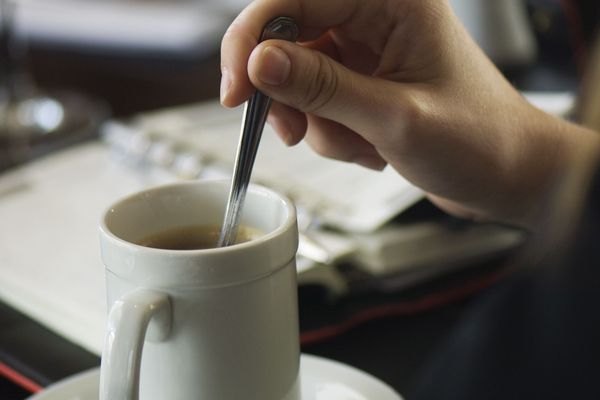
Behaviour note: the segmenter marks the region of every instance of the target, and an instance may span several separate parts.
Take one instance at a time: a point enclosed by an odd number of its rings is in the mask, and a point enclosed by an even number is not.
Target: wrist
[[[509,208],[508,220],[536,231],[547,226],[549,220],[553,220],[570,206],[568,199],[585,191],[587,179],[596,164],[600,150],[600,138],[596,132],[555,117],[530,106],[530,110],[526,115],[526,121],[523,125],[524,129],[517,139],[517,144],[522,148],[517,150],[512,173],[511,197],[515,200]]]

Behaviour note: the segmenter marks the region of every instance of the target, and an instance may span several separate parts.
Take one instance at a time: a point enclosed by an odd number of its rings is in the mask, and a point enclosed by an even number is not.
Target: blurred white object
[[[577,99],[575,94],[571,92],[522,92],[522,95],[532,104],[538,108],[546,112],[566,119],[575,109]]]
[[[531,26],[527,18],[525,3],[521,0],[450,0],[456,13],[475,40],[495,63],[503,65],[518,66],[530,64],[534,61],[537,55],[537,47]]]
[[[16,28],[19,36],[37,42],[47,42],[83,46],[87,49],[102,48],[134,50],[150,52],[206,53],[217,50],[221,38],[231,18],[217,8],[210,6],[210,2],[170,2],[78,0],[17,0],[16,19]]]
[[[236,14],[243,10],[244,8],[252,2],[252,0],[220,0],[219,2],[219,6],[224,8],[223,9],[234,14]],[[200,0],[198,1],[202,1],[204,0]],[[210,1],[212,0],[207,0]]]
[[[249,4],[251,0],[189,1],[139,1],[127,0],[117,1],[95,0],[15,0],[17,4],[17,29],[20,35],[32,40],[73,45],[84,45],[88,48],[134,49],[144,51],[176,52],[180,53],[216,51],[221,38],[233,16]],[[536,58],[537,48],[522,0],[491,1],[487,0],[451,0],[453,8],[477,42],[495,62],[505,65],[521,65],[530,63]]]

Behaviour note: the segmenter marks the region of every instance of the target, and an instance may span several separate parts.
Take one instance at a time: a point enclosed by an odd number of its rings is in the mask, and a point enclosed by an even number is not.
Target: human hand
[[[593,142],[588,132],[547,115],[529,105],[502,76],[471,39],[444,0],[290,0],[256,0],[241,13],[224,36],[221,52],[222,74],[222,103],[229,107],[240,105],[257,89],[275,100],[268,120],[284,141],[291,146],[304,138],[316,152],[328,157],[357,163],[370,168],[382,169],[389,163],[406,178],[429,193],[430,198],[444,209],[459,215],[496,219],[528,226],[535,225],[539,210],[562,168],[584,147]],[[300,44],[271,40],[257,44],[262,28],[269,20],[282,15],[291,16],[299,24]]]

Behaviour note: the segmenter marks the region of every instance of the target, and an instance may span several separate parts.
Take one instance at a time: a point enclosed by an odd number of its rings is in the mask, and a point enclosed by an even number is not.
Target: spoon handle
[[[272,99],[257,90],[246,103],[244,111],[243,122],[236,157],[231,187],[225,213],[223,225],[217,247],[223,247],[233,244],[236,238],[244,202],[258,148]],[[271,21],[265,26],[261,35],[260,42],[271,39],[275,39],[291,41],[296,41],[299,33],[298,28],[291,17],[278,17]]]

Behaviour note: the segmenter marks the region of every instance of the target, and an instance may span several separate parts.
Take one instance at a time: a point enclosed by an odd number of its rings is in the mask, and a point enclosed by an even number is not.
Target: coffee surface
[[[187,226],[177,227],[150,234],[135,242],[136,244],[147,247],[160,249],[173,250],[193,250],[213,248],[217,247],[217,243],[219,238],[221,227],[214,225],[191,225]],[[242,225],[239,228],[235,243],[237,244],[249,241],[264,235],[261,231],[255,228]]]

